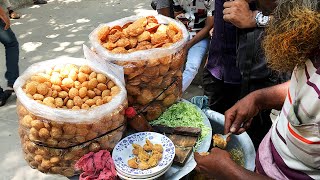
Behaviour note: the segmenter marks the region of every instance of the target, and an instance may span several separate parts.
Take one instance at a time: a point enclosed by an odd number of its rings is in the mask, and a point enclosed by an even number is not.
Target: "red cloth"
[[[80,180],[112,180],[116,179],[117,175],[115,168],[115,166],[113,160],[109,151],[105,150],[100,150],[99,152],[95,153],[91,152],[85,155],[81,158],[78,161],[75,165],[75,168],[84,172],[79,177]]]

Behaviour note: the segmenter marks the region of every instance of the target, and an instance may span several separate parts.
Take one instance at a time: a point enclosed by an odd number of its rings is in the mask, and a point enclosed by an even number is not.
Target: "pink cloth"
[[[117,175],[115,168],[115,166],[113,160],[109,151],[105,150],[100,150],[99,152],[95,153],[91,152],[85,155],[80,159],[78,161],[75,165],[75,168],[84,172],[79,177],[80,180],[112,180],[116,179]]]
[[[271,128],[270,130],[264,138],[260,144],[258,151],[258,155],[256,161],[258,173],[268,175],[266,176],[271,177],[275,179],[288,179],[281,171],[275,163],[273,157],[271,150],[271,143],[272,145],[271,138]]]

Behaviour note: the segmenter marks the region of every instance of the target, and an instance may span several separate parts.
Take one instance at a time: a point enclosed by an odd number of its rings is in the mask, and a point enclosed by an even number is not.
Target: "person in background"
[[[320,2],[316,0],[258,0],[259,5],[264,14],[268,14],[272,12],[273,18],[267,27],[265,36],[263,42],[263,46],[268,63],[272,69],[284,72],[292,72],[291,80],[285,83],[251,92],[251,93],[239,101],[225,113],[225,122],[224,131],[239,134],[247,130],[251,123],[250,119],[263,109],[271,109],[269,108],[281,109],[281,112],[270,130],[261,143],[256,158],[256,173],[247,170],[232,161],[228,152],[217,148],[213,148],[208,156],[201,156],[195,152],[195,159],[197,163],[197,170],[217,179],[320,179],[320,130],[320,90]]]
[[[204,93],[209,99],[209,107],[213,110],[223,114],[226,110],[233,106],[238,100],[240,95],[240,91],[241,75],[236,63],[237,51],[236,52],[237,45],[236,41],[237,37],[237,28],[231,22],[224,21],[223,16],[224,4],[225,0],[215,0],[214,23],[214,27],[212,32],[212,36],[209,47],[209,53],[208,60],[205,66],[203,74],[203,83]]]
[[[264,33],[265,28],[270,20],[270,16],[263,15],[261,11],[257,10],[256,3],[255,1],[248,2],[247,0],[235,0],[233,1],[225,1],[223,4],[223,18],[225,22],[229,22],[237,27],[236,45],[237,47],[236,63],[237,67],[240,71],[241,77],[241,83],[236,86],[241,88],[239,93],[239,89],[233,88],[237,91],[230,90],[228,94],[224,94],[227,100],[231,99],[235,103],[233,98],[235,93],[240,100],[251,92],[256,90],[280,84],[289,80],[290,74],[288,73],[280,73],[269,68],[263,51],[261,47],[261,43]],[[265,109],[255,116],[252,125],[247,131],[254,144],[255,148],[257,149],[260,143],[269,130],[272,124],[269,117],[270,117],[271,109]],[[224,106],[224,103],[220,103],[215,106],[217,107]],[[235,73],[227,73],[226,77],[230,76]],[[230,106],[226,108],[232,107]]]
[[[3,106],[14,91],[13,90],[13,85],[16,79],[18,78],[19,74],[19,68],[18,64],[19,60],[19,44],[15,35],[11,29],[10,26],[10,20],[6,13],[2,7],[0,7],[0,41],[5,47],[6,64],[7,70],[5,74],[5,78],[7,79],[7,88],[4,92],[0,86],[0,106]]]
[[[157,0],[152,2],[153,3],[159,14],[165,15],[170,17],[174,17],[184,23],[189,31],[190,35],[190,39],[187,43],[186,48],[188,51],[187,60],[183,74],[182,87],[183,93],[189,86],[198,72],[200,66],[202,61],[206,55],[209,42],[209,32],[213,26],[213,18],[212,14],[214,10],[214,0],[197,0],[193,1],[183,0]]]

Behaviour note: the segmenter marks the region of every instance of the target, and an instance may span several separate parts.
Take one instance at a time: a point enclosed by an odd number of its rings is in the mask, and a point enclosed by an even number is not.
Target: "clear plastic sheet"
[[[59,174],[69,177],[76,175],[80,173],[76,171],[74,166],[77,161],[84,155],[90,152],[97,152],[100,150],[107,150],[111,151],[121,138],[124,133],[126,129],[126,125],[124,125],[111,132],[105,135],[85,143],[80,145],[65,149],[53,148],[38,145],[28,139],[28,137],[20,128],[19,131],[22,147],[27,163],[33,168],[35,168],[44,173]]]
[[[160,15],[156,15],[155,17],[160,24],[165,24],[172,23],[182,31],[182,39],[168,47],[154,48],[145,50],[141,50],[130,53],[122,54],[115,54],[103,47],[99,38],[99,32],[102,31],[107,26],[111,27],[116,26],[122,26],[130,22],[132,22],[142,17],[143,16],[132,16],[104,24],[99,25],[89,36],[89,38],[95,51],[101,58],[123,67],[124,69],[124,74],[128,96],[129,106],[137,107],[137,110],[149,108],[149,113],[144,113],[145,118],[150,121],[157,118],[158,109],[162,109],[160,115],[166,108],[170,106],[182,96],[182,89],[181,85],[182,81],[182,73],[186,55],[185,45],[189,37],[188,32],[183,24],[170,18]],[[151,109],[155,109],[156,112],[151,115]]]

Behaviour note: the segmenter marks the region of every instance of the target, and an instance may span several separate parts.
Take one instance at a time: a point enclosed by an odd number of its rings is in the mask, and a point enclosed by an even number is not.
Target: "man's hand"
[[[220,148],[212,148],[210,153],[209,155],[201,156],[199,153],[195,152],[194,155],[195,160],[197,163],[197,165],[195,169],[199,172],[200,172],[208,176],[209,177],[213,177],[217,178],[221,176],[221,173],[226,169],[223,167],[229,166],[230,163],[234,163],[233,162],[230,156],[230,155],[227,151],[219,149]]]
[[[224,132],[226,135],[229,131],[236,134],[240,134],[247,130],[250,127],[253,117],[257,115],[260,110],[259,106],[256,102],[256,93],[252,93],[240,100],[233,106],[225,112],[225,119]]]
[[[212,148],[210,154],[206,156],[202,156],[197,153],[194,153],[195,160],[197,163],[196,170],[211,178],[218,179],[231,179],[246,180],[250,179],[261,180],[271,180],[268,177],[249,171],[238,165],[231,159],[230,154],[226,151],[222,150],[218,148]]]
[[[251,28],[256,27],[255,16],[257,12],[254,12],[250,10],[248,2],[245,0],[235,0],[233,1],[226,1],[223,6],[224,6],[223,15],[224,13],[223,19],[228,22],[232,23],[234,25],[239,28]]]

